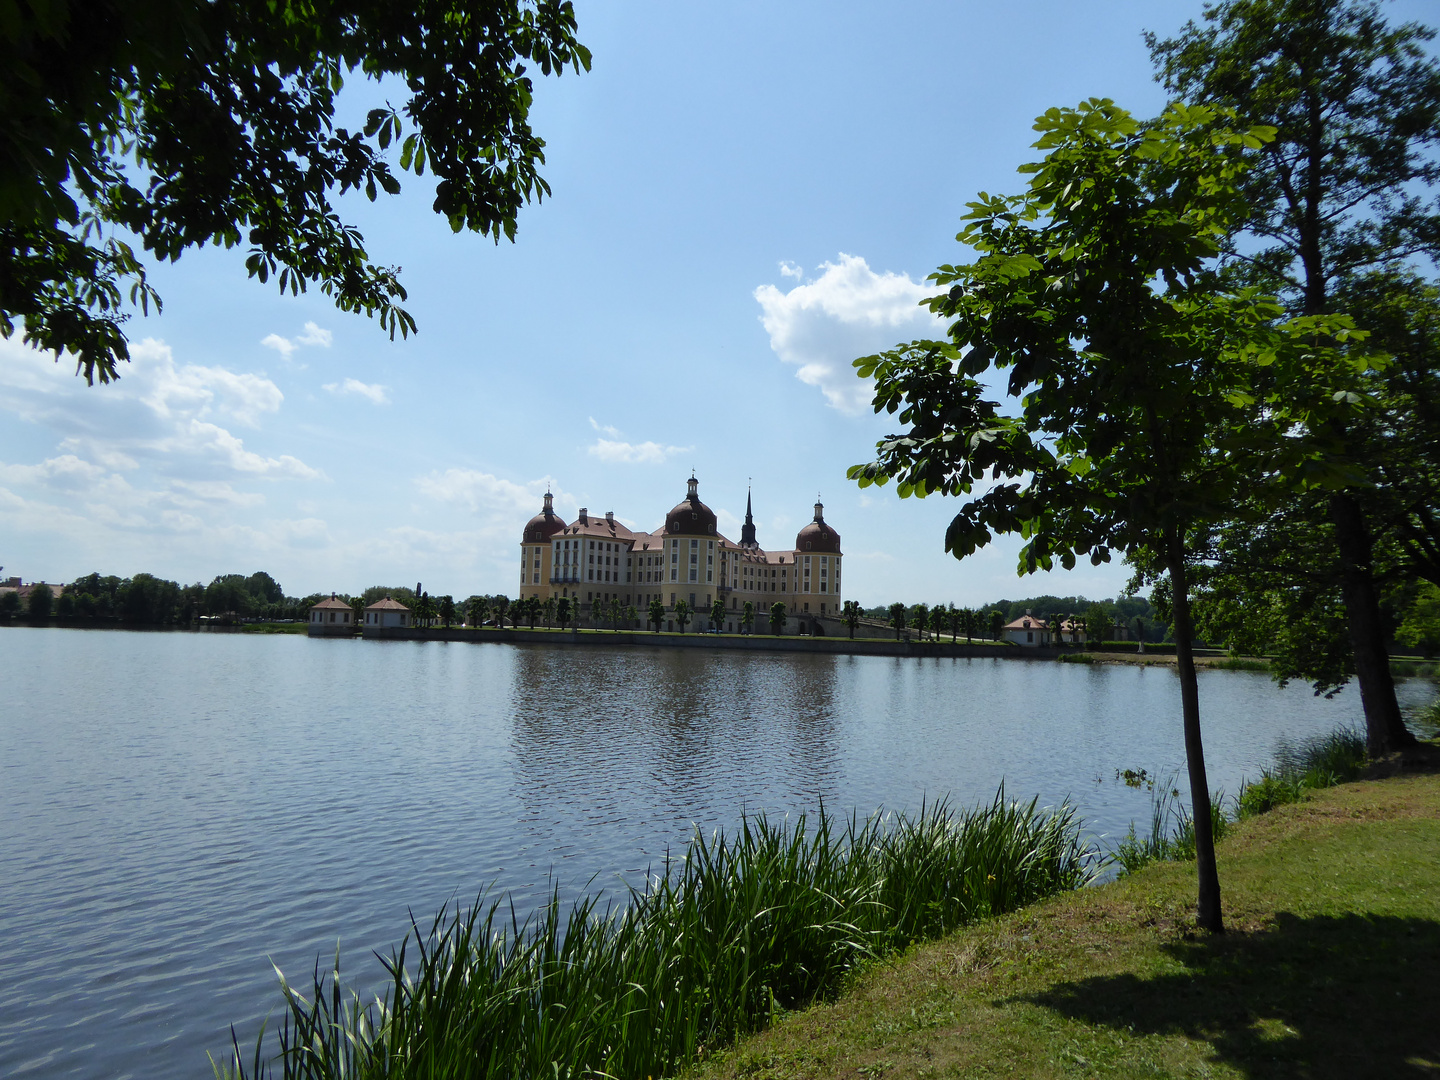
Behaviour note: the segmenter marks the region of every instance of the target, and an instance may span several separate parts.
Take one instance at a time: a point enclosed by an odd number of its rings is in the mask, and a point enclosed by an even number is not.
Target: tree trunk
[[[1217,933],[1223,932],[1221,897],[1214,847],[1211,804],[1201,736],[1197,679],[1192,648],[1192,635],[1188,596],[1188,580],[1181,537],[1177,528],[1171,527],[1167,532],[1167,561],[1172,585],[1173,629],[1177,652],[1177,667],[1181,691],[1183,727],[1196,848],[1198,894],[1197,899],[1197,923],[1203,929]]]
[[[1342,492],[1332,496],[1330,506],[1341,563],[1342,589],[1367,731],[1367,751],[1372,759],[1417,743],[1416,739],[1405,727],[1396,698],[1372,568],[1373,543],[1360,508],[1354,498]]]

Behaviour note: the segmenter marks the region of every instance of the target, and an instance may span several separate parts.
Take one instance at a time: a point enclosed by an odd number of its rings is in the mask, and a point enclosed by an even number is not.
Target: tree
[[[573,608],[572,601],[567,597],[560,597],[557,602],[557,607],[556,616],[559,623],[562,627],[570,625],[573,613]]]
[[[901,634],[906,625],[906,605],[900,602],[890,604],[888,610],[890,625],[894,628],[897,640],[901,639]]]
[[[648,620],[657,634],[660,630],[665,617],[665,607],[661,598],[657,595],[652,597],[648,607]]]
[[[21,609],[21,604],[18,592],[12,589],[0,594],[0,614],[8,618],[12,618],[18,615]]]
[[[723,599],[717,597],[712,604],[710,612],[710,620],[712,629],[717,632],[721,632],[725,626],[726,611]]]
[[[434,599],[426,592],[422,591],[412,607],[413,622],[416,626],[431,627],[438,613],[438,608]]]
[[[997,642],[1001,640],[1002,635],[1005,623],[1005,618],[1003,613],[997,609],[988,613],[988,627],[991,639]]]
[[[1420,650],[1426,657],[1434,656],[1440,649],[1440,587],[1426,581],[1419,590],[1396,633],[1396,641],[1408,647]]]
[[[497,628],[503,630],[507,614],[510,608],[510,600],[505,594],[497,594],[491,598],[490,603],[491,610],[496,620]]]
[[[488,598],[480,595],[472,595],[465,602],[466,623],[473,628],[477,628],[481,626],[488,616],[490,606]]]
[[[553,628],[557,610],[557,598],[553,596],[547,596],[543,603],[543,612],[544,618],[547,628]]]
[[[590,53],[574,39],[575,19],[570,0],[440,0],[420,6],[363,0],[343,5],[301,5],[250,0],[218,4],[187,0],[85,4],[63,2],[15,7],[6,18],[0,168],[0,332],[8,338],[23,319],[25,341],[52,352],[70,351],[88,381],[118,378],[115,363],[128,358],[123,306],[160,307],[141,260],[119,230],[125,230],[153,257],[171,262],[192,246],[246,244],[248,274],[295,294],[315,282],[343,311],[375,315],[392,337],[415,329],[396,269],[374,265],[358,231],[337,218],[331,199],[354,189],[372,200],[401,190],[387,154],[397,150],[399,170],[436,175],[434,208],[453,228],[513,239],[519,207],[551,193],[539,172],[544,144],[527,122],[534,89],[527,64],[549,74],[589,68]],[[358,131],[335,125],[336,101],[347,75],[403,80],[412,96],[401,108],[373,108]]]
[[[782,602],[777,601],[771,607],[769,614],[769,621],[771,633],[775,635],[782,635],[788,618],[786,610],[786,605]]]
[[[1349,285],[1377,270],[1440,254],[1440,203],[1433,194],[1440,172],[1433,150],[1440,142],[1440,66],[1422,48],[1434,32],[1414,24],[1390,28],[1374,3],[1357,0],[1226,0],[1206,8],[1206,25],[1187,24],[1176,39],[1147,38],[1160,80],[1174,94],[1231,108],[1245,122],[1272,126],[1276,131],[1240,182],[1253,214],[1230,235],[1231,275],[1280,296],[1291,313],[1315,315],[1347,311],[1366,327],[1368,310],[1345,303]],[[1414,742],[1403,724],[1390,672],[1375,572],[1376,496],[1387,481],[1373,466],[1376,444],[1364,437],[1364,422],[1331,417],[1332,454],[1353,466],[1347,480],[1318,501],[1331,528],[1353,659],[1366,719],[1368,749],[1375,756]]]
[[[1087,644],[1102,644],[1109,639],[1111,618],[1104,607],[1099,604],[1092,604],[1088,609],[1085,616],[1083,625]]]
[[[678,624],[682,635],[685,631],[685,627],[690,620],[693,613],[688,601],[682,598],[675,605],[673,610],[675,620]]]
[[[619,623],[623,615],[623,608],[617,595],[611,599],[607,607],[612,629],[618,629]]]
[[[53,590],[47,585],[42,583],[32,587],[27,600],[27,616],[32,619],[39,620],[48,619],[52,613],[54,597]]]
[[[753,601],[748,600],[743,603],[742,608],[741,623],[742,631],[748,634],[752,632],[756,613],[756,607]]]
[[[860,605],[855,601],[845,601],[842,606],[842,618],[847,628],[850,639],[854,639],[856,629],[859,623],[862,612]]]
[[[1230,130],[1220,109],[1174,105],[1145,125],[1108,101],[1092,100],[1075,109],[1051,109],[1036,122],[1045,159],[1022,170],[1033,175],[1027,193],[1011,198],[983,196],[973,204],[958,240],[979,252],[974,263],[942,267],[930,278],[944,289],[928,306],[949,323],[949,342],[920,341],[855,362],[862,376],[875,376],[875,411],[898,412],[908,431],[879,442],[877,460],[849,471],[862,486],[895,478],[901,497],[939,492],[968,498],[946,532],[946,550],[964,559],[1001,532],[1023,532],[1020,572],[1108,560],[1113,550],[1168,574],[1197,853],[1198,924],[1211,931],[1223,929],[1190,627],[1188,578],[1193,530],[1252,490],[1255,476],[1302,473],[1319,455],[1312,433],[1350,404],[1349,375],[1371,361],[1340,356],[1327,343],[1347,340],[1346,319],[1283,319],[1280,307],[1252,290],[1226,291],[1212,271],[1223,240],[1245,209],[1235,183],[1245,166],[1240,152],[1263,144],[1264,129]],[[1007,390],[1019,414],[1004,416],[976,377],[993,368],[1009,374]],[[1249,406],[1263,398],[1270,411],[1264,423]]]
[[[448,630],[455,619],[456,607],[452,596],[447,594],[440,597],[437,607],[437,612],[444,628]]]
[[[624,609],[623,614],[626,629],[633,629],[638,621],[638,609],[632,604],[627,604]]]
[[[918,638],[923,641],[928,624],[929,608],[924,603],[913,605],[910,609],[910,617],[909,624],[911,628],[916,629]]]
[[[929,621],[932,637],[937,640],[947,625],[948,617],[945,605],[937,604],[930,610]]]

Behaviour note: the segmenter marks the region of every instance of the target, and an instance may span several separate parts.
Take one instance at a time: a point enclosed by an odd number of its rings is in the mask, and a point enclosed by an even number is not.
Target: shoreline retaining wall
[[[741,635],[639,631],[510,629],[370,628],[363,633],[365,639],[480,643],[493,642],[640,648],[661,647],[747,651],[895,656],[984,657],[1055,659],[1062,652],[1054,648],[1028,648],[994,643],[970,644],[928,640],[923,641],[801,636]]]

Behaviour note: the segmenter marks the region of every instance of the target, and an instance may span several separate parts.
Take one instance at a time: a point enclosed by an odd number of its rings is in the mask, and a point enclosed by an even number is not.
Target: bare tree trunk
[[[1221,894],[1215,855],[1211,804],[1201,736],[1197,679],[1192,648],[1192,634],[1188,595],[1188,580],[1181,537],[1178,528],[1172,526],[1167,532],[1167,561],[1172,585],[1173,629],[1177,652],[1177,667],[1181,690],[1183,727],[1196,848],[1197,874],[1197,923],[1203,929],[1218,933],[1223,932]]]
[[[1353,497],[1340,492],[1332,497],[1330,507],[1341,561],[1342,589],[1367,731],[1367,751],[1373,759],[1417,743],[1416,739],[1405,727],[1396,698],[1372,568],[1373,543],[1360,508]]]

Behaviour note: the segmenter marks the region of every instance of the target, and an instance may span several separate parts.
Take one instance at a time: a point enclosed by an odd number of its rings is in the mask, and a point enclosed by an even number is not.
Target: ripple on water
[[[616,650],[6,628],[0,632],[7,663],[7,707],[0,721],[0,1045],[0,1076],[177,1078],[209,1074],[206,1052],[224,1052],[232,1022],[245,1041],[279,1002],[270,961],[301,981],[340,947],[343,970],[378,988],[374,951],[388,954],[410,924],[493,883],[531,906],[558,884],[567,898],[587,885],[624,892],[700,829],[732,828],[743,813],[918,807],[922,799],[989,800],[1003,776],[1011,795],[1075,801],[1094,830],[1112,835],[1148,813],[1148,797],[1112,781],[1115,768],[1179,771],[1183,763],[1174,677],[1168,670],[1044,663],[733,654],[656,649]],[[1317,701],[1302,687],[1277,690],[1263,674],[1206,673],[1201,686],[1212,785],[1230,790],[1267,763],[1279,737],[1303,737],[1357,718],[1351,695]]]

